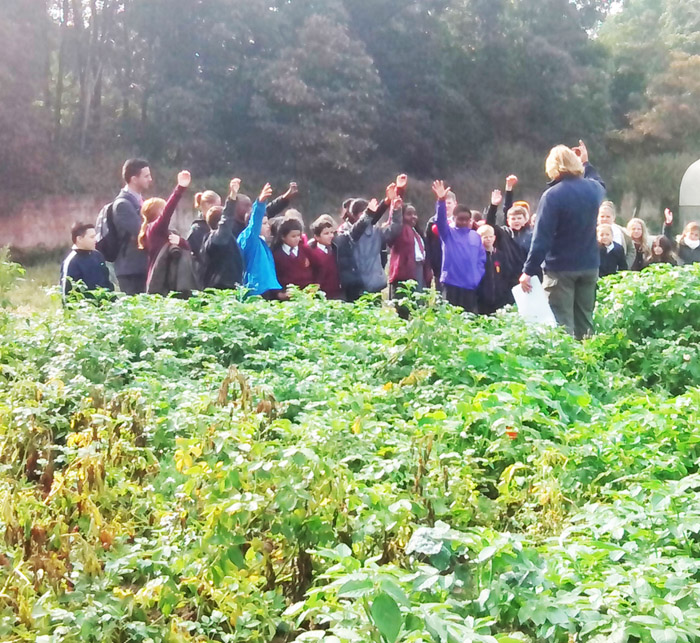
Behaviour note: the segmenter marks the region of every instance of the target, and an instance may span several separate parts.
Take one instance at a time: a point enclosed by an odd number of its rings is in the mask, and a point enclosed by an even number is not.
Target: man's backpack
[[[109,203],[102,208],[97,218],[96,226],[96,233],[97,241],[96,248],[104,256],[107,261],[114,262],[117,258],[119,254],[121,246],[113,219],[113,209],[114,203]]]

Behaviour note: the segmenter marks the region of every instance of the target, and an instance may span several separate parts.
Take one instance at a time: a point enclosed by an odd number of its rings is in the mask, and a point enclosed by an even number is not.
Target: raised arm
[[[673,228],[674,216],[672,211],[667,207],[664,212],[664,216],[663,235],[671,241],[674,246],[676,245],[673,236]]]
[[[238,238],[238,242],[244,255],[261,234],[262,228],[262,222],[266,215],[266,211],[267,201],[271,195],[272,189],[269,183],[265,184],[258,198],[253,205],[249,220],[247,226],[240,234]]]
[[[172,217],[182,196],[191,183],[191,174],[187,171],[181,171],[178,175],[178,183],[168,200],[162,213],[153,223],[150,230],[151,235],[166,237]]]
[[[446,200],[447,194],[451,191],[449,187],[445,186],[444,181],[433,181],[432,189],[437,198],[437,215],[436,222],[439,235],[442,240],[446,239],[449,235],[450,230],[447,218]]]
[[[401,197],[397,197],[392,204],[389,226],[384,230],[384,237],[387,245],[391,246],[400,236],[404,225],[403,212],[403,202]]]
[[[268,204],[266,210],[266,216],[271,219],[281,215],[287,208],[290,204],[292,200],[298,193],[298,187],[296,182],[290,182],[288,190],[286,192],[275,199]]]
[[[517,186],[518,180],[517,176],[513,175],[509,175],[506,179],[506,188],[505,197],[503,201],[503,210],[504,216],[507,216],[508,211],[512,208],[514,201],[514,188]]]

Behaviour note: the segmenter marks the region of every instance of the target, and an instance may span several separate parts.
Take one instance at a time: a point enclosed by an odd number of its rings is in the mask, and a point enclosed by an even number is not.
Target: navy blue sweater
[[[585,164],[585,177],[567,177],[555,182],[544,192],[538,207],[538,217],[529,254],[523,269],[524,274],[535,275],[544,260],[546,270],[555,271],[575,271],[598,270],[600,257],[596,234],[598,209],[605,196],[605,186],[597,172],[590,164]]]
[[[82,282],[88,291],[102,288],[113,291],[114,287],[109,278],[109,272],[102,254],[98,251],[79,250],[74,248],[61,265],[60,285],[64,298],[78,282]]]

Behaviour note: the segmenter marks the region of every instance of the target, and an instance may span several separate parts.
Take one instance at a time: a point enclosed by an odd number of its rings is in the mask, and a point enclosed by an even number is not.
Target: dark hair
[[[652,250],[656,244],[662,248],[662,255],[658,256],[652,251],[650,263],[676,263],[675,257],[673,251],[673,244],[666,236],[662,235],[656,238],[653,242],[651,248]]]
[[[360,198],[353,200],[350,206],[349,211],[354,215],[359,215],[363,213],[367,208],[369,204],[367,200]]]
[[[80,222],[73,225],[71,229],[71,234],[72,242],[75,243],[79,237],[83,237],[89,229],[95,229],[95,225],[91,223],[84,223]]]
[[[284,239],[290,232],[295,231],[303,232],[303,227],[302,222],[295,217],[284,217],[283,219],[276,229],[275,239],[272,245],[273,249],[277,249],[281,247]]]
[[[345,199],[342,203],[342,208],[343,210],[347,210],[354,199],[352,198],[347,198],[349,199]]]
[[[468,214],[470,219],[472,218],[472,213],[471,209],[467,206],[462,204],[457,204],[453,212],[453,218],[455,218],[459,215],[464,213]]]
[[[127,185],[133,177],[138,176],[141,171],[149,166],[148,160],[140,159],[130,159],[125,162],[122,171],[122,178]]]
[[[320,216],[313,222],[311,226],[311,230],[314,236],[321,234],[325,229],[335,227],[335,222],[331,216],[326,214]]]

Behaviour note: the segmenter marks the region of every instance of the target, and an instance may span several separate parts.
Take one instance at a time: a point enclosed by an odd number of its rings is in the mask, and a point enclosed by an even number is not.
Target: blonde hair
[[[221,205],[217,206],[214,206],[208,209],[205,215],[205,219],[210,229],[213,230],[217,229],[224,209]]]
[[[527,221],[530,217],[529,209],[527,209],[523,206],[519,205],[515,205],[509,209],[506,216],[523,215]]]
[[[683,230],[682,237],[685,237],[692,232],[695,231],[700,233],[700,224],[693,221],[686,224]]]
[[[616,207],[614,203],[611,201],[607,200],[602,202],[599,208],[599,212],[602,210],[609,210],[611,213],[614,220],[616,217]]]
[[[137,240],[139,249],[146,249],[145,245],[146,239],[146,232],[149,224],[156,220],[162,213],[166,205],[166,201],[161,198],[150,198],[144,202],[141,208],[142,222],[140,231]]]
[[[630,235],[635,243],[637,243],[632,236],[632,232],[631,229],[633,224],[638,223],[640,224],[642,231],[642,239],[640,245],[644,255],[648,255],[650,253],[650,249],[648,239],[648,230],[646,224],[642,219],[638,218],[631,218],[627,225],[627,231]]]
[[[599,224],[597,227],[597,232],[599,233],[602,231],[608,231],[611,235],[613,234],[613,230],[611,225],[609,224]]]
[[[545,171],[548,177],[553,181],[558,179],[565,175],[582,177],[584,174],[584,168],[580,159],[573,150],[564,145],[559,145],[551,149],[545,163]]]
[[[485,234],[489,234],[495,235],[495,231],[493,227],[491,225],[485,224],[486,225],[482,225],[477,229],[477,233],[481,236]]]
[[[219,194],[211,190],[205,190],[205,191],[197,193],[194,198],[194,209],[201,211],[203,215],[212,207],[221,205],[221,198]]]

